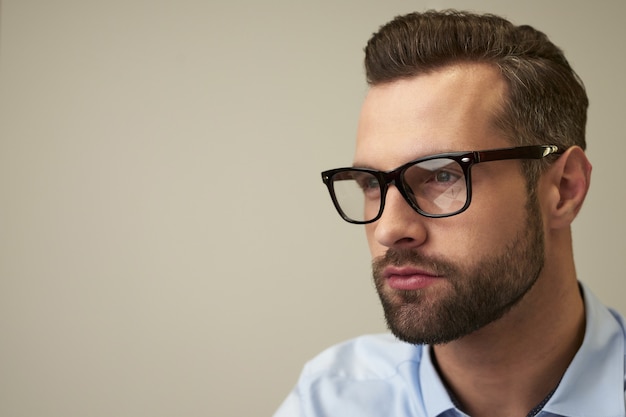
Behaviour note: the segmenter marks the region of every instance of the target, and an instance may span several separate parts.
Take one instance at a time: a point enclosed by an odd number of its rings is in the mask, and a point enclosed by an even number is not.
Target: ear
[[[553,228],[569,227],[579,212],[589,189],[591,172],[592,167],[583,150],[577,146],[572,146],[544,173],[544,179],[548,188],[547,201],[548,206],[549,226]]]

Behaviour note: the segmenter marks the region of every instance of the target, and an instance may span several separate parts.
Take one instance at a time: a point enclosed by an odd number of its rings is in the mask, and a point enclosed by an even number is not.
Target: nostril
[[[422,242],[418,242],[415,238],[411,237],[404,237],[399,239],[393,244],[394,249],[395,248],[405,248],[407,249],[414,248],[423,244],[423,240]]]

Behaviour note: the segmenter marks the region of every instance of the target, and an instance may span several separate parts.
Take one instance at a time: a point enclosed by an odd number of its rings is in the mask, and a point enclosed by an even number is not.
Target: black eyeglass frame
[[[454,216],[466,210],[470,206],[472,196],[471,181],[471,167],[476,164],[484,162],[517,159],[542,159],[550,155],[559,155],[565,152],[554,145],[534,145],[476,151],[467,151],[443,153],[429,156],[410,161],[390,171],[380,171],[367,168],[349,167],[327,170],[321,173],[322,180],[327,187],[336,210],[345,221],[355,224],[367,224],[377,221],[382,215],[384,209],[386,196],[389,185],[393,184],[411,207],[419,214],[431,218],[441,218]],[[439,214],[432,214],[424,212],[408,194],[402,183],[402,176],[407,169],[414,164],[440,158],[446,158],[456,161],[461,167],[465,176],[466,188],[466,201],[463,207],[451,213]],[[373,219],[361,221],[352,219],[344,213],[335,195],[333,177],[338,174],[347,171],[368,173],[376,177],[380,185],[381,198],[379,211]]]

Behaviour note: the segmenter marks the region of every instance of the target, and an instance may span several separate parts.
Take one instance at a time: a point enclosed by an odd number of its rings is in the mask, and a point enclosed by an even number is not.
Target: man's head
[[[544,35],[528,27],[517,28],[498,17],[429,12],[396,18],[372,37],[366,49],[366,68],[370,88],[360,115],[354,164],[359,169],[334,170],[323,173],[332,196],[338,194],[332,188],[356,183],[364,192],[366,211],[355,215],[364,217],[374,268],[374,277],[390,329],[399,337],[413,343],[444,343],[467,335],[499,319],[524,300],[543,275],[560,273],[543,259],[570,252],[568,229],[582,203],[588,186],[590,167],[582,150],[587,101],[583,87],[559,51]],[[494,160],[470,166],[464,174],[455,162],[443,167],[433,155],[541,144],[558,146],[564,153],[537,159]],[[468,205],[458,212],[453,205],[460,198]],[[382,178],[389,183],[383,190],[379,185]],[[450,217],[424,215],[449,213]],[[460,165],[470,160],[460,155]],[[361,176],[369,170],[378,174]],[[348,200],[363,204],[363,199]]]
[[[365,65],[367,80],[371,87],[431,72],[455,63],[471,62],[489,64],[498,70],[506,84],[505,96],[500,110],[494,119],[494,124],[501,129],[513,146],[517,145],[554,144],[565,150],[573,145],[586,149],[585,130],[588,101],[583,84],[562,53],[543,33],[529,26],[516,26],[501,17],[490,15],[479,15],[454,11],[415,13],[400,16],[383,26],[370,39],[365,49]],[[532,162],[523,164],[531,188],[539,175],[542,164]]]

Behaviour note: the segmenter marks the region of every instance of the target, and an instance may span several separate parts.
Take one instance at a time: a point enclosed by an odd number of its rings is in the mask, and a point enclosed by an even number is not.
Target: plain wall
[[[562,48],[586,84],[591,101],[588,129],[588,154],[594,166],[591,193],[573,229],[579,277],[608,304],[626,313],[624,237],[626,232],[624,179],[626,84],[624,80],[626,27],[623,23],[626,3],[622,0],[592,2],[471,0],[463,1],[291,1],[3,0],[0,6],[0,410],[1,416],[270,416],[294,384],[304,361],[329,345],[360,334],[386,330],[370,277],[369,258],[362,228],[342,222],[333,209],[318,172],[351,163],[358,108],[366,90],[362,67],[362,50],[371,33],[395,15],[415,10],[450,7],[494,12],[545,31]]]

